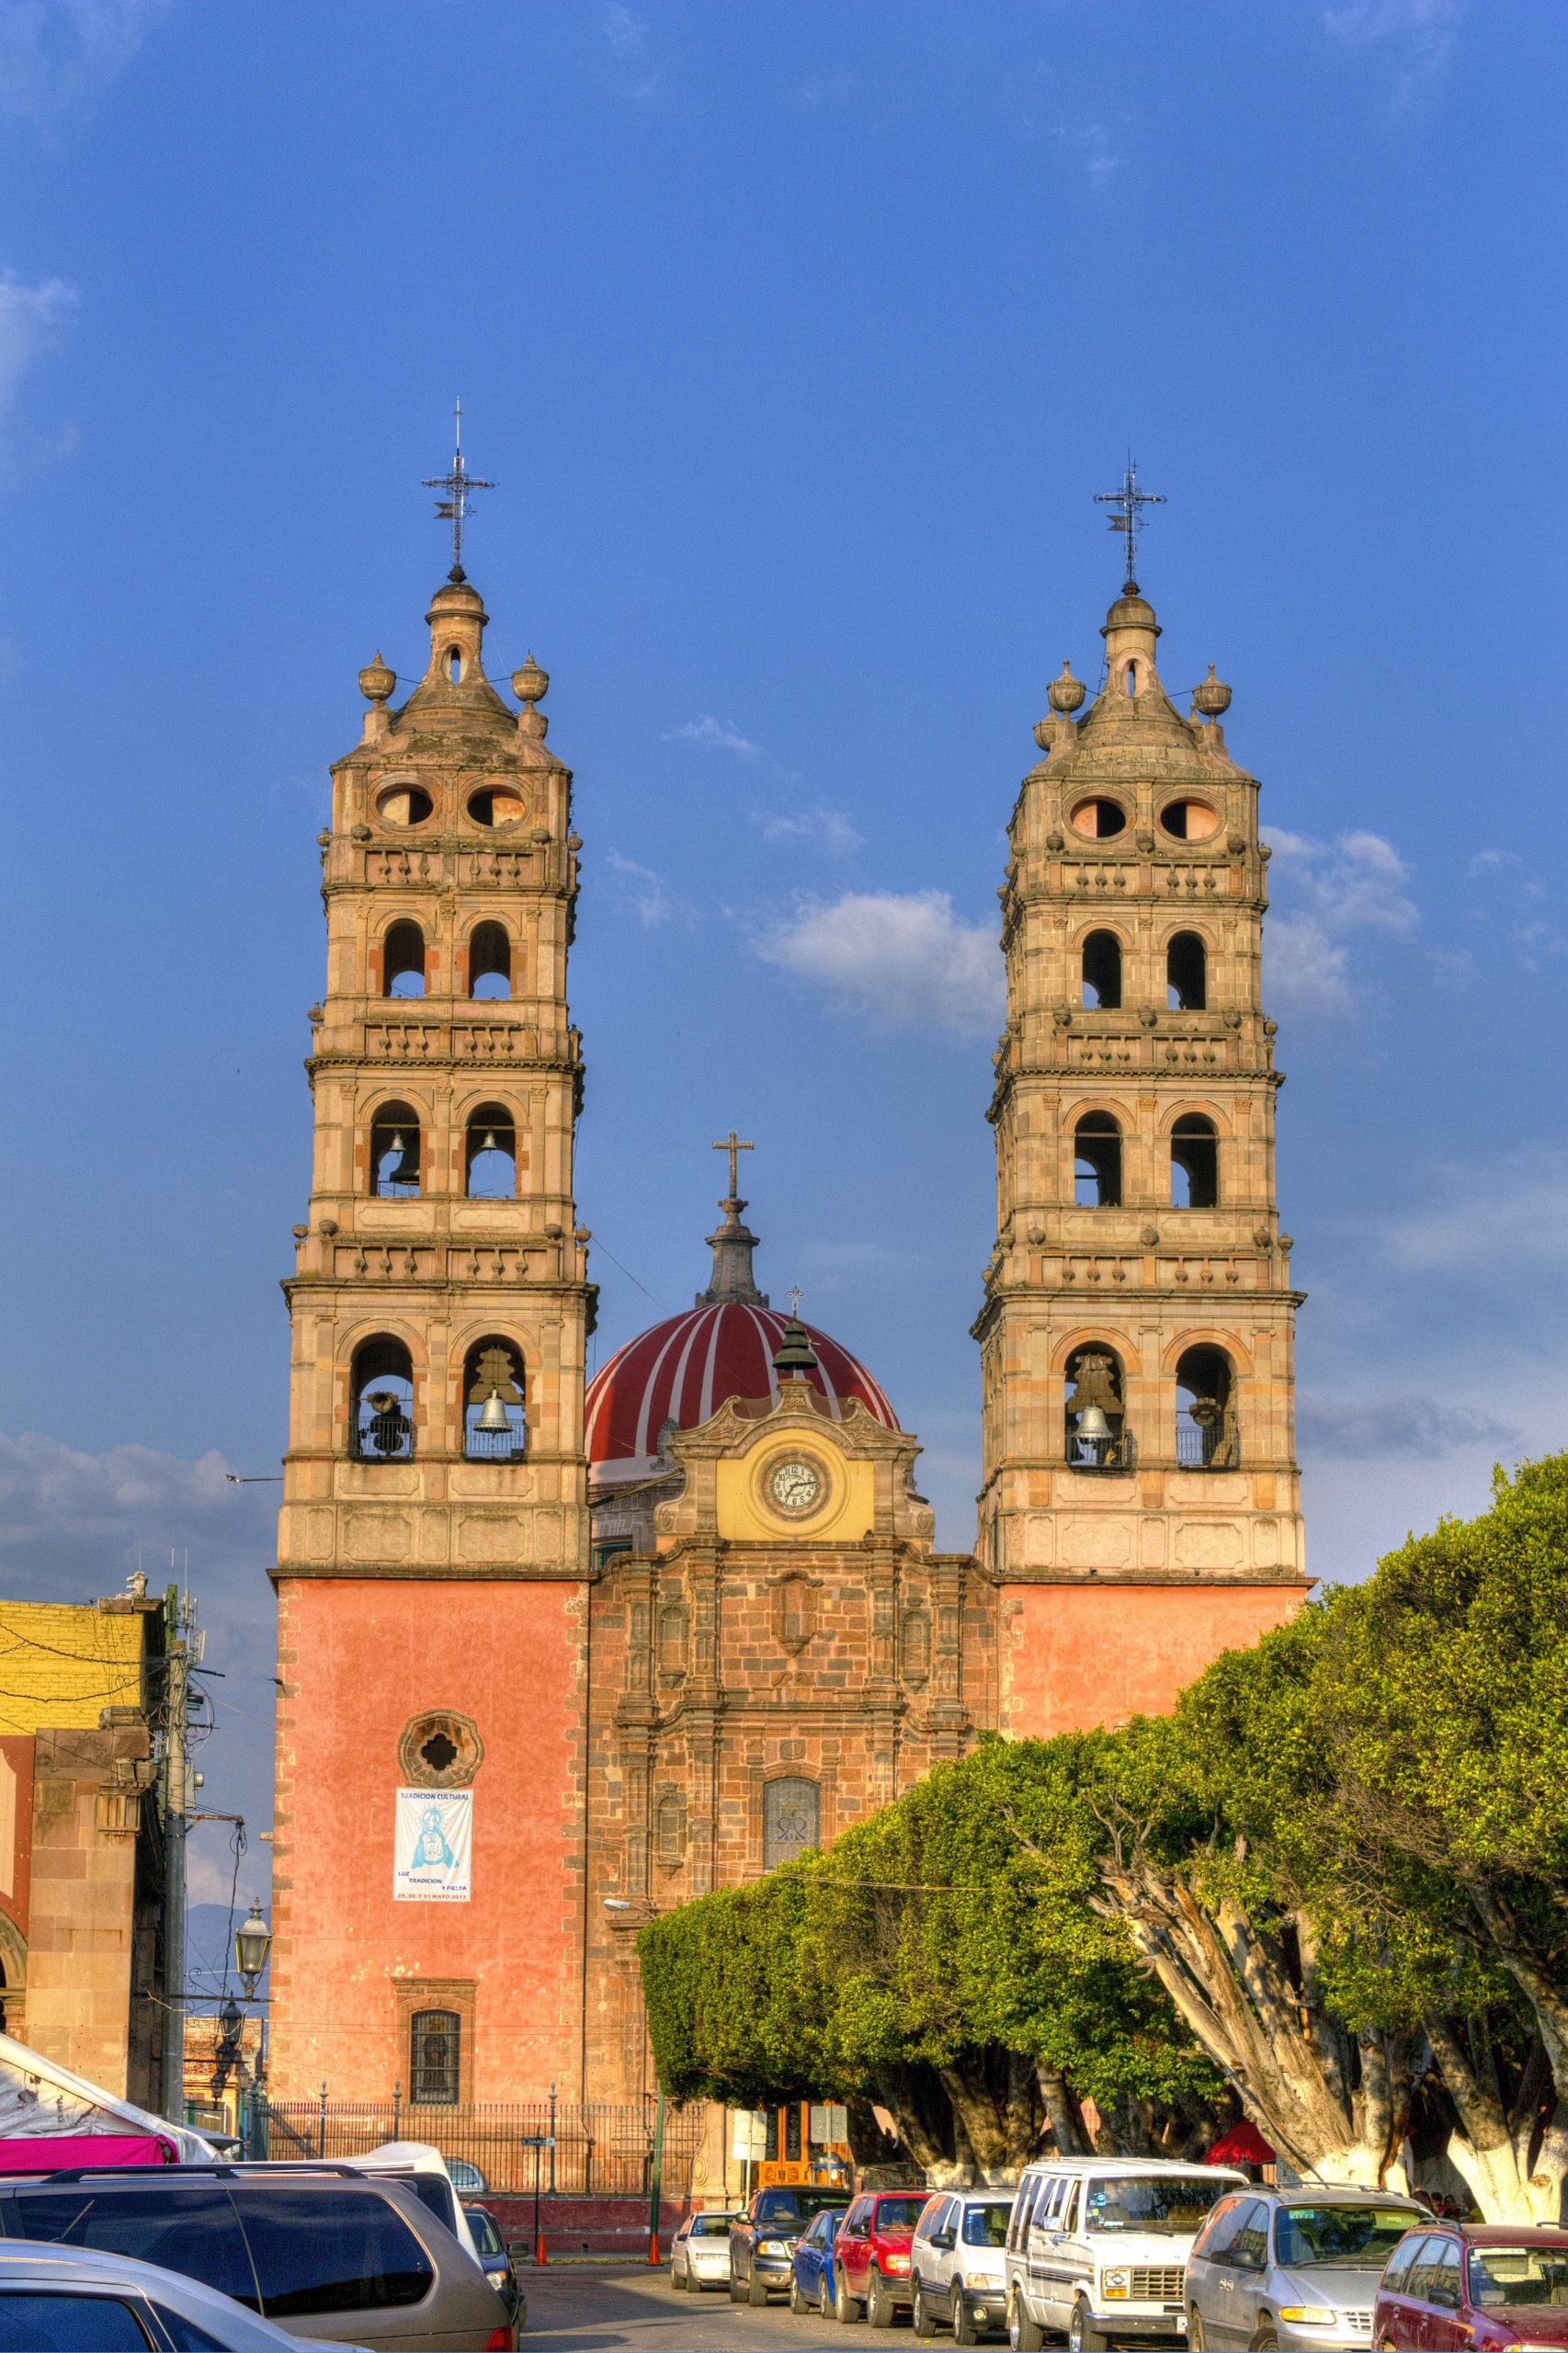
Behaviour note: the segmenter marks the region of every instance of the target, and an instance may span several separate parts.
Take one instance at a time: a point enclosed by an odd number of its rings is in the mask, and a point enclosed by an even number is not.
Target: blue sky
[[[863,1353],[918,1434],[945,1542],[970,1541],[979,1445],[973,1317],[993,1226],[986,1096],[1001,995],[994,933],[1004,824],[1062,655],[1093,679],[1117,556],[1093,503],[1133,449],[1160,508],[1141,559],[1173,688],[1217,663],[1276,849],[1267,1002],[1281,1024],[1280,1201],[1304,1289],[1299,1357],[1312,1566],[1354,1576],[1410,1526],[1481,1504],[1491,1461],[1561,1442],[1568,1213],[1563,1097],[1562,164],[1568,15],[1547,0],[1242,0],[710,5],[708,0],[0,0],[0,777],[6,798],[6,1347],[0,1358],[0,1573],[7,1591],[75,1598],[188,1552],[222,1679],[207,1793],[265,1822],[272,1490],[222,1478],[272,1472],[283,1441],[287,1337],[279,1292],[308,1171],[305,1012],[323,982],[316,853],[329,761],[358,736],[357,669],[376,648],[410,671],[446,554],[419,480],[443,467],[458,393],[474,467],[497,481],[470,536],[499,674],[531,647],[551,673],[551,743],[576,769],[585,882],[572,989],[590,1062],[579,1183],[609,1347],[697,1289],[722,1169],[709,1139],[741,1128],[764,1280]],[[203,1889],[227,1899],[221,1840]]]

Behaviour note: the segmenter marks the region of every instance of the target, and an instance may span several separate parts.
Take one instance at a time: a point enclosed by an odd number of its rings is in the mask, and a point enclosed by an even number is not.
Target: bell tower
[[[1001,910],[1008,1005],[989,1116],[995,1132],[998,1228],[979,1320],[984,1412],[980,1554],[1003,1587],[1001,1728],[1042,1735],[1165,1709],[1211,1657],[1294,1613],[1306,1591],[1293,1429],[1293,1288],[1275,1198],[1275,1035],[1259,996],[1267,852],[1257,837],[1257,782],[1232,760],[1220,722],[1232,696],[1210,669],[1181,716],[1157,676],[1155,616],[1131,576],[1131,534],[1142,499],[1130,472],[1114,526],[1129,533],[1129,577],[1104,626],[1105,681],[1092,703],[1065,664],[1035,734],[1042,757],[1025,778],[1012,817]]]
[[[359,744],[334,765],[331,826],[319,836],[327,934],[327,989],[312,1012],[313,1173],[288,1295],[292,1334],[290,1422],[275,1578],[279,1608],[274,2077],[282,2094],[381,2095],[400,2082],[405,2102],[526,2097],[571,2083],[579,2065],[588,1536],[581,1402],[594,1295],[574,1202],[574,1142],[584,1067],[566,994],[578,865],[569,771],[546,745],[546,673],[529,657],[513,676],[514,710],[485,676],[485,608],[458,561],[430,603],[428,665],[398,709],[394,672],[378,655],[358,676],[368,704]],[[456,537],[469,485],[458,464]]]

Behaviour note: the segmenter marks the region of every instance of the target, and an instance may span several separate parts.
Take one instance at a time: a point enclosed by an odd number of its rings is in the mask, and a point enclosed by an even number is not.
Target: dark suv
[[[79,2168],[0,2180],[0,2229],[6,2237],[90,2247],[157,2264],[217,2289],[296,2335],[405,2353],[437,2345],[511,2353],[516,2338],[510,2313],[474,2260],[403,2181],[309,2162],[287,2165]]]
[[[729,2284],[731,2302],[763,2306],[771,2293],[786,2293],[790,2286],[793,2251],[797,2240],[816,2214],[826,2209],[843,2212],[849,2201],[844,2190],[820,2186],[773,2185],[756,2191],[746,2211],[733,2222],[730,2236],[731,2265]]]

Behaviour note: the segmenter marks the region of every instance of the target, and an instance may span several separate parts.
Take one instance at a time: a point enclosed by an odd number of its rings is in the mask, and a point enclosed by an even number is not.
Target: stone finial
[[[517,722],[519,732],[542,737],[548,731],[548,720],[534,707],[544,698],[550,684],[549,674],[535,660],[530,650],[524,663],[512,676],[513,691],[524,706]]]
[[[1232,700],[1232,688],[1216,677],[1214,663],[1210,663],[1206,678],[1193,689],[1193,708],[1206,719],[1217,719],[1227,710]]]
[[[1048,689],[1048,700],[1052,710],[1065,715],[1071,715],[1083,705],[1086,690],[1085,685],[1072,675],[1069,661],[1064,659],[1062,670],[1059,676],[1051,681]]]
[[[378,649],[371,663],[360,669],[358,675],[358,682],[360,691],[373,705],[381,706],[387,702],[396,685],[396,676]]]

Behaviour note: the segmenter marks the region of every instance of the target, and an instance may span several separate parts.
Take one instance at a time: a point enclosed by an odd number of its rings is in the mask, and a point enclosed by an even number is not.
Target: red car
[[[869,2191],[856,2198],[845,2216],[834,2249],[835,2312],[841,2324],[850,2325],[864,2316],[875,2327],[890,2326],[894,2312],[911,2306],[911,2251],[914,2231],[930,2194],[922,2189]]]
[[[1447,2223],[1411,2229],[1393,2249],[1381,2279],[1373,2316],[1372,2336],[1376,2353],[1394,2353],[1394,2348],[1418,2348],[1426,2353],[1530,2353],[1533,2348],[1568,2348],[1568,2229],[1543,2227]]]

